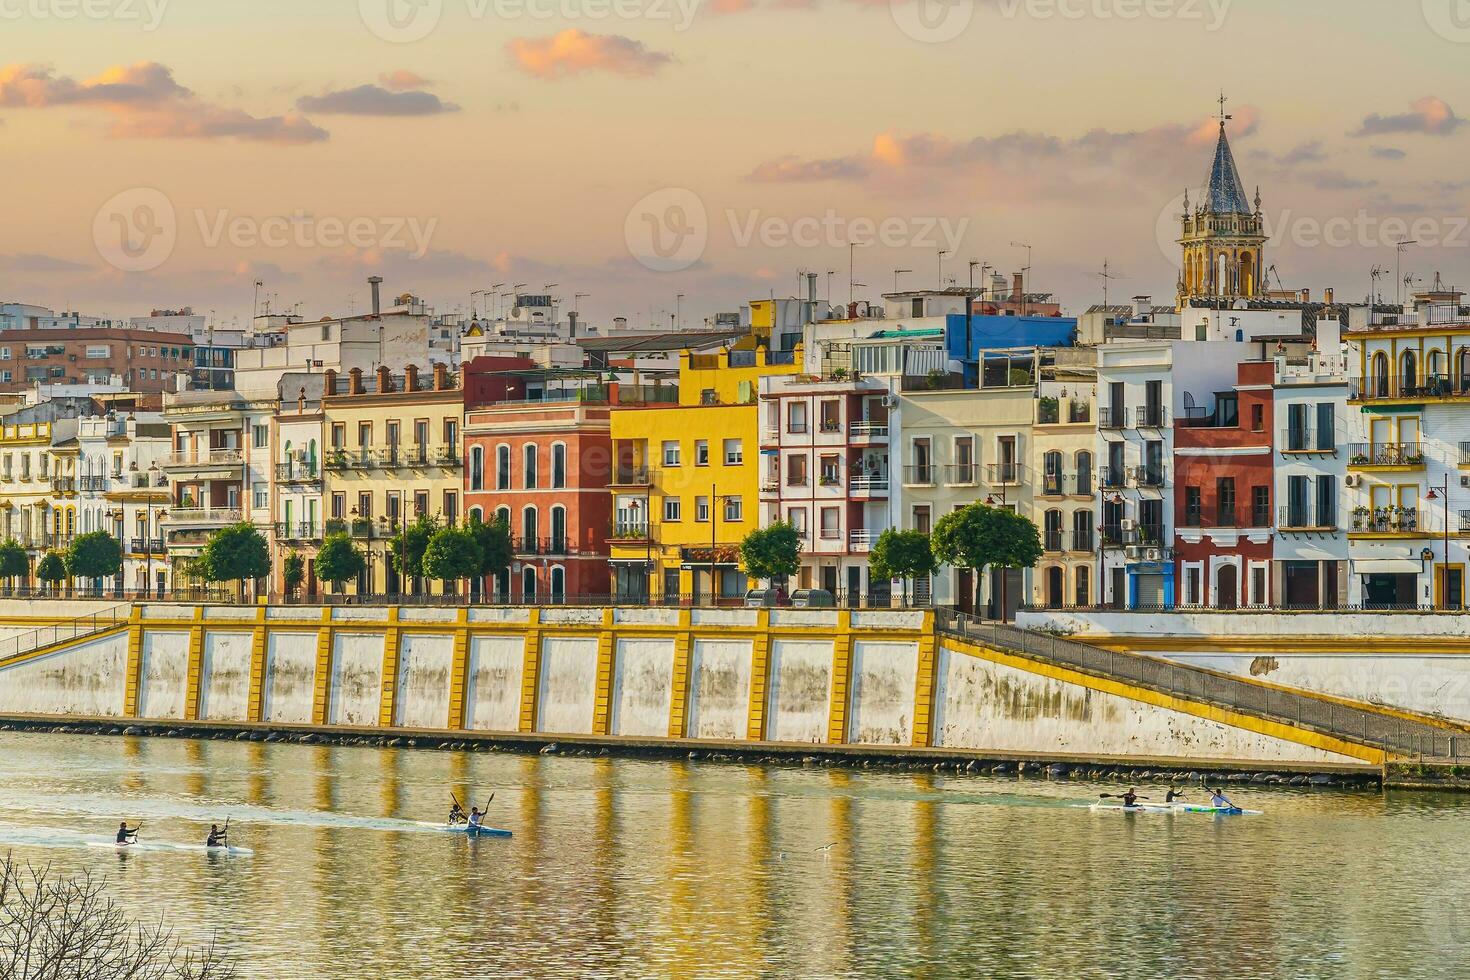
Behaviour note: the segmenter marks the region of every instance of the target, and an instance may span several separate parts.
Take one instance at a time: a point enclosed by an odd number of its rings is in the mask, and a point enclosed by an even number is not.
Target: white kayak
[[[1223,807],[1183,802],[1173,803],[1139,803],[1129,807],[1119,804],[1097,803],[1091,804],[1088,808],[1097,811],[1176,814],[1183,813],[1190,813],[1224,815],[1263,815],[1263,811],[1244,809],[1236,807]]]
[[[111,849],[119,852],[138,851],[163,852],[193,852],[215,854],[225,856],[254,856],[254,851],[249,848],[234,846],[218,846],[212,847],[200,844],[185,844],[162,842],[137,842],[124,844],[113,841],[86,841],[88,847]]]
[[[471,828],[466,824],[452,824],[418,821],[414,821],[414,825],[433,829],[448,833],[466,834],[475,837],[486,837],[509,838],[513,836],[512,831],[485,826]]]

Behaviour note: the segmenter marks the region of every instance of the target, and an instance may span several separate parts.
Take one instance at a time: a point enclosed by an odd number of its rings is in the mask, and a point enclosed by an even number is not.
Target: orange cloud
[[[379,76],[379,80],[383,87],[391,91],[405,91],[422,89],[431,84],[431,80],[414,72],[404,69],[399,69],[394,71],[383,73]]]
[[[588,72],[603,72],[630,77],[650,77],[675,60],[670,54],[650,50],[641,42],[619,35],[595,35],[576,29],[567,29],[545,38],[515,38],[508,43],[507,50],[516,66],[531,76],[548,80],[556,80]]]
[[[1350,135],[1361,136],[1407,133],[1418,133],[1432,135],[1446,135],[1454,131],[1464,122],[1443,99],[1433,96],[1425,96],[1412,103],[1408,112],[1402,114],[1385,116],[1374,113],[1364,119],[1359,130]]]
[[[298,114],[258,118],[242,110],[219,106],[199,99],[193,92],[175,81],[170,69],[154,61],[111,67],[99,75],[79,82],[66,76],[58,76],[47,66],[16,64],[0,66],[0,107],[38,109],[72,106],[94,107],[108,112],[114,121],[109,134],[118,138],[172,138],[195,139],[234,138],[255,141],[296,144],[325,140],[329,134]]]

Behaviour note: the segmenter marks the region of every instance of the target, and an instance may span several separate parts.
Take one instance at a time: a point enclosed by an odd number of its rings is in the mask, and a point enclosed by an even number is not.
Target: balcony
[[[988,464],[986,468],[986,483],[990,486],[1016,486],[1021,484],[1023,478],[1024,468],[1023,464],[1012,462],[1004,462],[1002,463]]]
[[[205,473],[214,471],[221,472],[240,467],[243,463],[243,452],[238,449],[215,449],[206,451],[175,452],[160,460],[161,468],[171,471],[181,471]]]
[[[365,470],[378,468],[382,456],[369,448],[360,447],[356,449],[336,448],[329,450],[325,460],[325,469],[329,471]]]
[[[323,525],[312,522],[278,522],[274,527],[276,538],[283,541],[300,541],[309,542],[322,540]]]
[[[72,477],[65,477],[58,476],[50,478],[51,489],[54,494],[71,494],[76,492],[76,479]]]
[[[850,424],[849,431],[850,441],[854,443],[885,442],[889,439],[889,427],[887,422],[858,421]]]
[[[458,468],[463,464],[456,447],[448,446],[442,446],[432,451],[431,456],[436,466],[447,468]]]
[[[868,552],[876,542],[881,532],[870,529],[854,529],[849,532],[849,550],[853,552]]]
[[[1115,547],[1120,546],[1124,543],[1125,533],[1121,525],[1116,523],[1103,523],[1099,529],[1100,539],[1104,547]]]
[[[889,478],[887,474],[876,474],[863,476],[853,476],[849,482],[849,497],[869,497],[886,495],[889,491]]]
[[[1145,466],[1132,467],[1130,476],[1135,486],[1142,489],[1162,489],[1166,484],[1166,468],[1162,466]]]
[[[1044,474],[1040,494],[1047,497],[1082,496],[1092,496],[1094,489],[1090,473],[1067,474],[1054,472]]]
[[[278,483],[306,483],[319,482],[321,478],[320,472],[317,467],[315,461],[295,461],[275,464],[275,478]]]
[[[609,485],[613,487],[648,487],[651,483],[648,466],[626,465],[619,464],[615,466]]]
[[[514,540],[514,551],[517,556],[528,557],[542,556],[553,557],[566,556],[572,553],[566,538],[562,537],[545,538],[522,536]]]
[[[1127,428],[1127,422],[1128,416],[1127,409],[1120,406],[1112,406],[1110,407],[1100,407],[1099,412],[1099,428],[1105,430],[1119,430]]]
[[[1376,508],[1358,507],[1353,510],[1350,537],[1415,538],[1432,536],[1418,509],[1394,506]]]
[[[1348,448],[1348,468],[1369,471],[1410,471],[1424,468],[1425,458],[1421,445],[1414,442],[1406,443],[1351,444]]]
[[[612,540],[621,544],[640,544],[652,541],[649,524],[639,521],[617,521],[613,526],[611,536]]]
[[[1125,537],[1125,544],[1131,547],[1161,547],[1166,544],[1165,533],[1165,528],[1163,524],[1141,523],[1135,523],[1130,527],[1124,529]]]
[[[979,467],[973,463],[961,463],[945,465],[945,485],[950,486],[973,486],[977,484]]]
[[[1447,401],[1470,400],[1470,375],[1457,380],[1447,375],[1430,375],[1420,379],[1410,379],[1383,377],[1360,379],[1353,382],[1349,392],[1349,403],[1421,403],[1427,401]]]
[[[166,554],[165,542],[161,539],[149,539],[138,537],[130,538],[130,555],[160,556]]]
[[[1099,485],[1105,489],[1121,489],[1127,486],[1128,467],[1123,466],[1103,466],[1099,472]]]
[[[931,487],[935,485],[938,466],[931,464],[911,464],[904,467],[904,482],[905,486],[922,487]]]
[[[1058,554],[1065,551],[1066,533],[1060,530],[1048,530],[1042,535],[1043,541],[1043,551],[1048,554]]]
[[[221,527],[241,522],[244,518],[243,510],[236,508],[195,508],[183,507],[169,510],[163,520],[171,526],[214,526]]]
[[[1314,454],[1335,455],[1337,450],[1333,431],[1314,431],[1311,427],[1287,428],[1281,432],[1279,443],[1280,451],[1284,454],[1310,455]]]
[[[1288,504],[1280,507],[1277,527],[1283,531],[1301,532],[1308,531],[1330,532],[1337,530],[1337,516],[1334,508],[1322,508],[1315,510],[1305,502],[1299,502],[1295,504]]]
[[[1139,429],[1150,428],[1154,429],[1167,428],[1169,424],[1169,413],[1167,408],[1159,405],[1152,405],[1139,409],[1136,414],[1135,427]]]
[[[108,480],[106,476],[84,476],[78,479],[78,487],[81,492],[104,492],[107,490]],[[115,474],[114,477],[116,480],[120,476]]]

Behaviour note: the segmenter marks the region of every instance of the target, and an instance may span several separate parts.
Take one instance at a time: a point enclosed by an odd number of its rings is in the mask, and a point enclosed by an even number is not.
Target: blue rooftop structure
[[[1031,347],[1069,347],[1075,344],[1078,321],[1073,317],[1028,317],[991,314],[974,314],[967,318],[962,312],[947,316],[945,344],[948,358],[963,362],[965,387],[979,387],[979,353],[986,350]]]

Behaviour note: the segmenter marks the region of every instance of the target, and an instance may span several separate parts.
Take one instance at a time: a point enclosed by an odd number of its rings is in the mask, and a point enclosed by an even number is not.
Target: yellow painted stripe
[[[332,607],[323,607],[318,634],[313,714],[314,724],[322,725],[327,723],[332,665],[333,642]]]
[[[399,608],[394,607],[389,610],[390,626],[384,631],[384,642],[382,658],[379,721],[380,727],[392,727],[396,722],[397,693],[399,686],[399,670],[402,642],[402,633],[398,625]]]
[[[1053,664],[1035,661],[977,644],[945,637],[945,648],[1029,673],[1205,719],[1232,727],[1381,765],[1386,757],[1383,751],[1314,732],[1236,712],[1213,705],[1187,700],[1114,680],[1100,678]]]
[[[255,626],[252,639],[252,645],[248,702],[248,720],[254,722],[264,721],[264,686],[268,645],[268,631],[263,622],[264,609],[261,609],[261,621]]]
[[[690,665],[693,644],[690,609],[680,609],[680,630],[676,638],[671,677],[670,709],[668,735],[672,738],[684,737],[687,725],[690,690]]]
[[[185,715],[185,720],[198,720],[203,678],[203,662],[204,628],[202,622],[203,607],[196,611],[195,625],[189,629]]]
[[[140,610],[135,607],[130,618],[125,688],[124,717],[137,718],[139,694],[141,682],[143,635],[143,627],[140,621]]]
[[[765,741],[767,729],[767,707],[771,677],[771,658],[770,609],[759,609],[758,614],[758,623],[760,630],[753,639],[747,738],[753,741]]]
[[[468,607],[458,609],[457,626],[454,639],[449,710],[447,727],[453,730],[463,729],[465,725],[465,702],[468,685],[469,647]]]
[[[520,732],[530,733],[535,731],[538,719],[538,703],[540,683],[541,651],[540,609],[532,609],[525,636],[521,699]]]
[[[121,623],[116,626],[107,628],[80,638],[69,637],[61,641],[8,657],[0,660],[0,670],[41,658],[77,645],[110,635],[120,633],[131,628],[130,623]]]
[[[916,747],[932,746],[935,696],[937,688],[937,673],[938,665],[936,638],[932,634],[919,642],[917,672],[914,699],[913,729],[911,744]]]
[[[828,744],[844,744],[848,735],[848,707],[851,687],[853,639],[851,631],[851,611],[843,610],[839,615],[838,633],[835,639],[832,672],[832,683],[829,716]]]
[[[598,652],[593,729],[595,735],[608,735],[610,730],[617,644],[614,623],[614,611],[609,607],[603,611],[603,627],[598,639]]]

